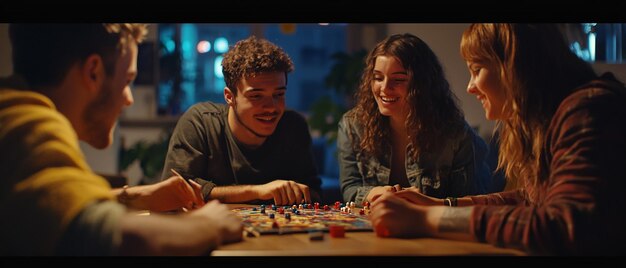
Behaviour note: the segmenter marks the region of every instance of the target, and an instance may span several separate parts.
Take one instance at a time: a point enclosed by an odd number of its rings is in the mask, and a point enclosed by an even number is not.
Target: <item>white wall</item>
[[[626,63],[622,64],[614,64],[598,63],[594,63],[593,66],[594,70],[599,74],[601,74],[605,72],[611,72],[621,81],[626,83]]]

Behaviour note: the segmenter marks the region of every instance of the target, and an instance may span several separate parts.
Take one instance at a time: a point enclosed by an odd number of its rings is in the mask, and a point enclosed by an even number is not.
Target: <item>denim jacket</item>
[[[405,165],[407,179],[411,186],[418,187],[422,193],[436,198],[457,197],[468,195],[485,194],[491,182],[492,175],[486,159],[488,149],[486,144],[465,121],[463,130],[455,137],[449,139],[442,148],[438,148],[432,152],[426,152],[419,155],[417,161],[410,156],[411,146],[407,146]],[[391,147],[387,148],[382,159],[374,157],[366,157],[360,152],[354,150],[352,144],[359,144],[362,133],[362,126],[352,112],[344,115],[338,126],[338,137],[337,141],[339,161],[341,190],[345,201],[355,201],[358,205],[365,201],[371,189],[377,186],[389,185],[389,179],[391,163]]]

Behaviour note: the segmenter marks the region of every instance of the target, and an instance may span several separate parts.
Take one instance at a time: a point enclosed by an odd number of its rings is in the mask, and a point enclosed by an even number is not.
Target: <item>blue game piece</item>
[[[257,211],[257,209],[258,208],[254,207],[253,206],[252,211]]]
[[[275,217],[274,213],[270,213],[269,216],[270,219],[274,219]]]
[[[291,220],[291,214],[289,213],[285,213],[285,219],[290,220]]]

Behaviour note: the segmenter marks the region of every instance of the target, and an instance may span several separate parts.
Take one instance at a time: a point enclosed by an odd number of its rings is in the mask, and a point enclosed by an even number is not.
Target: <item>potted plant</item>
[[[140,184],[151,184],[159,181],[164,164],[171,134],[167,134],[162,136],[158,141],[152,142],[148,142],[144,140],[139,141],[128,148],[125,149],[123,137],[122,140],[122,146],[120,147],[119,158],[119,170],[122,172],[127,170],[135,161],[139,161],[139,165],[143,174]]]
[[[353,53],[338,52],[332,55],[334,63],[325,79],[325,83],[326,87],[333,89],[338,96],[323,96],[311,105],[311,114],[309,118],[309,122],[310,126],[313,130],[318,131],[320,135],[326,138],[329,144],[335,143],[337,135],[337,125],[343,114],[353,106],[353,96],[359,85],[361,75],[364,68],[364,62],[367,50],[360,50]]]

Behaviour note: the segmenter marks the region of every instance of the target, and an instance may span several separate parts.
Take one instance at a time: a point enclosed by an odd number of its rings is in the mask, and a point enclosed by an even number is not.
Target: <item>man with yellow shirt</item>
[[[105,179],[93,173],[87,164],[78,144],[79,139],[97,148],[110,146],[116,121],[123,108],[133,103],[130,86],[136,75],[137,44],[141,42],[147,31],[144,25],[122,24],[16,24],[9,27],[12,45],[14,75],[0,82],[0,231],[0,255],[192,255],[205,254],[221,244],[241,240],[242,229],[241,220],[216,200],[205,204],[200,195],[200,186],[175,176],[157,184],[113,190]],[[199,208],[181,215],[164,215],[138,216],[129,209],[149,209],[155,211],[166,211],[181,208]]]

